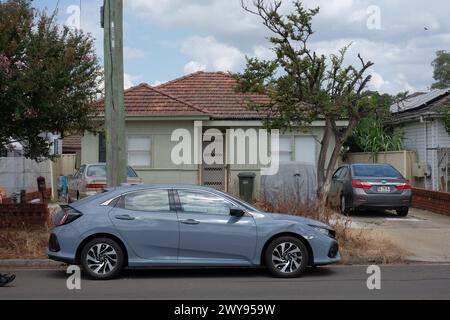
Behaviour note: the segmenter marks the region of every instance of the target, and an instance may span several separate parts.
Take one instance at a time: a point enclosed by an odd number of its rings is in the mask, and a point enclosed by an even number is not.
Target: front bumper
[[[341,256],[339,250],[339,245],[337,240],[331,237],[321,235],[319,236],[309,238],[309,243],[311,247],[313,256],[310,260],[310,265],[315,266],[320,266],[334,264],[341,262]]]

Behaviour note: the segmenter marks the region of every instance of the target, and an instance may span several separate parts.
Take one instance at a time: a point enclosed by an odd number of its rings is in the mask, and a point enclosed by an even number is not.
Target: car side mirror
[[[234,217],[240,218],[244,216],[245,215],[245,211],[243,209],[239,208],[230,208],[230,215]]]

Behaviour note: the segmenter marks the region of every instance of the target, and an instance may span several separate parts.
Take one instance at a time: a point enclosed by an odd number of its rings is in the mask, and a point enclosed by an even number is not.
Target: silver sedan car
[[[408,215],[409,208],[412,202],[412,187],[410,183],[399,171],[389,164],[355,164],[344,166],[338,169],[333,176],[332,182],[328,197],[329,204],[333,206],[338,207],[343,214],[348,214],[351,210],[369,209],[396,210],[398,215],[404,217]]]
[[[106,163],[98,163],[96,164],[86,164],[81,166],[74,176],[70,177],[69,176],[67,202],[69,203],[100,193],[107,186],[106,169]],[[127,183],[130,185],[135,185],[142,184],[142,180],[131,166],[127,166]]]

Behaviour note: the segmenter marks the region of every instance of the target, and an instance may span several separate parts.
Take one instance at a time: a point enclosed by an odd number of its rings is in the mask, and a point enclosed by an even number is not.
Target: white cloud
[[[155,87],[163,84],[167,82],[168,81],[163,81],[158,80],[154,81],[152,84],[151,82],[151,86]]]
[[[258,30],[259,24],[255,23],[256,19],[248,14],[241,8],[239,0],[140,0],[128,0],[124,2],[140,15],[151,21],[165,27],[180,27],[188,26],[193,29],[223,34],[238,34],[247,29]]]
[[[124,88],[127,89],[136,85],[138,81],[142,78],[141,76],[137,76],[131,75],[127,73],[124,73]]]
[[[193,73],[195,72],[207,70],[206,69],[207,66],[198,62],[194,61],[191,61],[184,66],[184,73],[187,74]]]
[[[245,60],[245,55],[238,49],[234,47],[216,40],[216,38],[210,36],[204,37],[195,36],[185,40],[181,47],[181,52],[193,59],[185,66],[185,72],[195,70],[233,71],[237,71],[242,67]]]
[[[378,91],[382,89],[385,86],[389,85],[389,81],[384,80],[383,76],[378,73],[374,71],[371,73],[372,79],[370,85],[371,89]]]
[[[261,45],[257,45],[259,46],[255,46],[253,50],[254,51],[253,54],[254,56],[261,60],[273,60],[276,56],[273,50],[271,50],[271,49]]]
[[[420,0],[305,0],[302,2],[310,8],[320,6],[320,13],[313,21],[314,34],[309,44],[323,53],[335,53],[345,45],[355,42],[349,52],[349,62],[357,63],[356,55],[360,52],[365,59],[374,61],[376,70],[372,85],[388,92],[407,89],[425,90],[433,81],[431,63],[437,50],[450,48],[450,19],[448,19],[448,0],[435,0],[425,7]],[[124,3],[146,21],[165,30],[184,30],[201,36],[188,39],[178,47],[187,58],[184,72],[199,70],[225,70],[238,71],[243,67],[245,54],[263,59],[269,59],[272,53],[268,50],[267,31],[258,18],[245,12],[240,6],[240,0],[128,0]],[[372,5],[380,7],[381,30],[369,30],[366,23],[368,18],[367,8]],[[289,12],[293,9],[292,1],[287,0],[283,2],[282,12]],[[195,43],[197,47],[187,46]],[[425,26],[430,31],[424,31]]]

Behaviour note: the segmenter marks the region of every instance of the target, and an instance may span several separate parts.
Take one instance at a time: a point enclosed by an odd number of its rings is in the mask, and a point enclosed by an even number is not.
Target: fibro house
[[[197,72],[154,87],[147,84],[141,84],[125,91],[126,130],[127,140],[128,164],[133,166],[146,183],[169,183],[198,184],[207,186],[234,194],[238,194],[238,174],[244,172],[256,173],[255,193],[259,192],[261,170],[267,167],[267,157],[270,153],[263,147],[269,145],[268,138],[263,129],[263,115],[246,107],[249,99],[257,103],[268,102],[268,97],[254,94],[243,94],[235,92],[236,81],[231,75],[220,72]],[[294,132],[282,133],[279,137],[279,159],[281,163],[295,161],[316,164],[325,125],[324,121],[319,120],[313,122],[306,132]],[[81,140],[81,159],[83,164],[90,163],[105,162],[106,158],[104,136],[85,133]],[[105,101],[100,101],[95,105],[103,111]],[[216,140],[221,135],[222,141]],[[330,153],[334,146],[330,145]],[[99,121],[105,120],[100,116]]]

